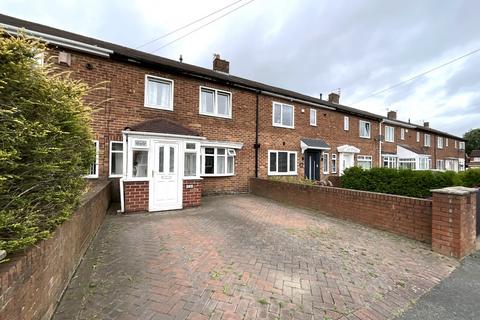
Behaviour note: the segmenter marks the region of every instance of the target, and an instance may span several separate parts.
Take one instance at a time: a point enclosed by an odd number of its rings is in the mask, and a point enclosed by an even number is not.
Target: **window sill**
[[[200,177],[196,177],[196,176],[194,177],[183,177],[184,182],[186,180],[202,180],[204,179]]]
[[[268,176],[296,176],[297,174],[297,172],[285,173],[278,173],[274,172],[270,172],[269,171]]]
[[[231,115],[225,116],[227,115],[219,115],[207,113],[199,112],[200,115],[202,115],[210,117],[225,119],[232,119],[232,116]]]
[[[117,175],[109,175],[108,179],[109,178],[121,178],[124,176],[121,174]]]
[[[127,182],[141,182],[150,181],[150,177],[129,177],[131,178],[126,178],[122,181]]]
[[[228,177],[235,176],[235,174],[202,174],[201,177]]]
[[[365,139],[371,139],[371,137],[369,136],[359,136],[360,138]]]
[[[97,179],[100,177],[97,175],[95,176],[85,176],[86,179]]]
[[[272,124],[273,127],[281,128],[290,129],[295,129],[295,127],[293,126],[285,126],[276,124]]]
[[[174,111],[173,108],[173,106],[168,107],[164,106],[149,105],[145,104],[144,107],[152,109],[154,109],[168,111]]]

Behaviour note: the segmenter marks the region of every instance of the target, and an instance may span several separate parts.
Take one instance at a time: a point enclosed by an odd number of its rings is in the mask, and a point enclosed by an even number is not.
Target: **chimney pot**
[[[388,119],[395,120],[397,119],[397,115],[396,111],[388,111],[387,116]]]
[[[219,54],[214,54],[213,66],[213,70],[226,73],[229,73],[229,61],[221,59]]]
[[[340,95],[336,93],[333,92],[328,95],[328,101],[336,104],[339,104]]]
[[[424,126],[425,128],[429,128],[429,122],[424,122]]]

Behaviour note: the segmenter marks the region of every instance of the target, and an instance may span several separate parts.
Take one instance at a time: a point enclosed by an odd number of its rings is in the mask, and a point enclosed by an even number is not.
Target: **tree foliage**
[[[480,128],[476,128],[478,129],[472,129],[465,133],[463,137],[467,140],[466,145],[466,154],[470,154],[472,150],[480,150]]]
[[[11,253],[25,248],[39,240],[48,236],[52,230],[72,212],[85,189],[85,176],[95,156],[90,128],[90,109],[82,100],[88,89],[86,85],[70,79],[66,73],[61,73],[49,64],[39,65],[34,58],[45,51],[45,45],[24,35],[14,36],[6,36],[0,31],[0,248]]]

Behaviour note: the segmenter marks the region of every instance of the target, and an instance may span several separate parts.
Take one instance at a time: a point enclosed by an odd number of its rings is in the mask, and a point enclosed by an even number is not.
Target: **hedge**
[[[85,177],[95,156],[90,128],[90,108],[83,103],[83,97],[89,90],[87,86],[54,69],[53,65],[47,63],[41,66],[35,58],[46,50],[43,44],[23,35],[15,36],[5,35],[0,32],[0,230],[0,248],[11,253],[24,249],[41,239],[48,237],[58,224],[65,220],[75,208],[79,199],[86,189]]]
[[[341,178],[341,187],[345,188],[398,195],[423,198],[431,196],[431,189],[442,188],[452,186],[465,186],[469,187],[480,186],[480,170],[468,170],[464,172],[457,173],[452,171],[439,172],[435,171],[416,171],[404,169],[399,170],[387,168],[374,168],[367,170],[357,167],[345,169],[344,174]]]

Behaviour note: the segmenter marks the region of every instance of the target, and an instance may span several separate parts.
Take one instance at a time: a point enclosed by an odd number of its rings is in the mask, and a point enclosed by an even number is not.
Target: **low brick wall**
[[[252,178],[250,184],[250,189],[253,194],[301,207],[317,210],[329,215],[354,221],[359,223],[395,233],[413,239],[428,243],[432,242],[432,201],[430,200],[375,193],[331,187],[311,186],[262,179]]]
[[[149,181],[124,181],[124,191],[125,211],[126,213],[141,212],[145,212],[149,210]]]
[[[203,180],[184,180],[183,183],[183,208],[195,207],[201,205],[202,189]]]
[[[103,221],[110,203],[110,182],[100,181],[89,191],[72,217],[57,228],[51,238],[41,241],[24,253],[11,257],[10,261],[0,265],[1,284],[0,289],[0,319],[38,319],[45,320],[50,319],[63,292],[87,248]]]

